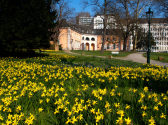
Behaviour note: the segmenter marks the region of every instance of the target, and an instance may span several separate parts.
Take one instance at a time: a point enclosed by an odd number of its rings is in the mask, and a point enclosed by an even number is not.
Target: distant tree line
[[[55,20],[57,16],[57,11],[50,6],[58,2],[60,0],[15,0],[17,1],[11,0],[1,0],[0,3],[0,54],[11,54],[26,51],[31,51],[34,49],[44,48],[48,48],[49,46],[49,40],[52,33],[50,29],[52,29],[58,23]]]

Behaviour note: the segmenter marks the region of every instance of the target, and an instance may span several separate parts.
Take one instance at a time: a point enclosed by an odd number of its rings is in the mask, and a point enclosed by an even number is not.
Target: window
[[[82,37],[82,40],[84,40],[84,37]]]
[[[90,38],[86,37],[86,40],[89,41],[89,39]]]
[[[91,38],[92,41],[95,41],[95,38]]]

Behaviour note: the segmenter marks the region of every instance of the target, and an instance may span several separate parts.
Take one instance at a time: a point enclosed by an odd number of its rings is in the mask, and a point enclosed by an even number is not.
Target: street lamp
[[[151,19],[152,15],[153,17],[153,13],[150,8],[149,9],[146,13],[146,14],[148,21],[149,26],[148,37],[148,44],[147,48],[148,46],[147,55],[147,63],[150,64],[150,55],[151,45],[150,38],[151,40],[150,36],[151,38],[150,33],[150,25],[151,21],[150,23]]]

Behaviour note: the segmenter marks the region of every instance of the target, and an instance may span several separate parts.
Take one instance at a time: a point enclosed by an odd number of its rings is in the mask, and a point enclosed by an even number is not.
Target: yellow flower
[[[144,92],[148,92],[148,87],[144,87]]]
[[[47,104],[50,100],[49,98],[46,98],[46,99]]]
[[[154,110],[158,111],[158,109],[159,111],[158,106],[154,106]]]
[[[137,91],[137,89],[133,89],[133,93],[136,93]]]
[[[166,119],[166,114],[165,116],[163,112],[161,116],[159,117],[165,119]]]
[[[110,109],[108,109],[107,108],[106,113],[109,113],[113,111]]]
[[[95,109],[93,108],[89,111],[94,114],[95,114]]]
[[[156,96],[154,99],[155,102],[158,102],[158,98]]]
[[[145,94],[141,93],[140,94],[141,98],[144,98],[145,96]]]
[[[118,110],[117,113],[118,114],[122,117],[124,116],[124,111],[122,110]]]
[[[118,96],[122,95],[120,94],[122,93],[117,93]]]
[[[41,98],[39,101],[40,105],[43,101]]]
[[[71,122],[73,125],[76,121],[77,123],[77,119],[74,115]]]
[[[126,105],[126,109],[130,109],[130,105]]]
[[[162,102],[160,101],[159,100],[158,105],[163,106]]]
[[[43,108],[39,108],[38,111],[41,112],[43,111]]]
[[[125,117],[125,121],[127,125],[130,125],[131,123],[131,121],[128,116],[127,120]]]
[[[142,104],[141,109],[146,110],[147,108],[148,107],[143,105]]]
[[[68,116],[66,123],[67,124],[68,124],[72,121],[71,120]]]
[[[33,116],[30,112],[30,117],[26,118],[25,123],[29,125],[33,124],[33,120],[35,120],[34,114]]]
[[[0,120],[3,121],[3,115],[2,117],[0,113]]]
[[[110,106],[109,102],[107,101],[106,100],[105,108],[109,108]]]
[[[143,111],[142,116],[143,117],[147,115],[146,112]]]
[[[72,111],[68,111],[68,116],[71,116],[72,115]]]
[[[16,111],[21,111],[21,105],[19,105],[16,109]]]
[[[116,85],[113,87],[118,88],[118,86]]]
[[[155,125],[155,121],[151,115],[151,119],[147,120],[149,121],[149,125]]]
[[[95,105],[97,102],[98,101],[93,100],[92,105]]]
[[[122,125],[123,124],[123,120],[122,117],[120,117],[116,120],[116,124]]]
[[[120,107],[120,103],[114,103],[114,105],[117,109],[118,108]]]
[[[60,113],[59,112],[59,110],[57,109],[56,108],[54,114]]]
[[[78,117],[79,120],[83,120],[83,114],[80,114]]]

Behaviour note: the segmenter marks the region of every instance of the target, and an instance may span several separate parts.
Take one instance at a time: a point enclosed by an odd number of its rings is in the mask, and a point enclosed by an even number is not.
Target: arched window
[[[89,41],[89,39],[90,38],[86,37],[86,40]]]
[[[84,37],[82,37],[82,40],[84,40]]]
[[[92,41],[95,41],[95,38],[91,38]]]

